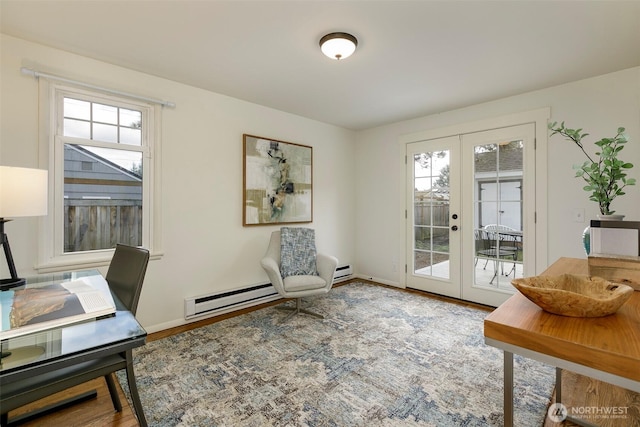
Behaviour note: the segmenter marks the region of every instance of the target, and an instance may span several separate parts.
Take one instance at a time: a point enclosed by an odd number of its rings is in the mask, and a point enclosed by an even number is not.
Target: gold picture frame
[[[243,133],[243,226],[303,223],[313,222],[313,147]]]

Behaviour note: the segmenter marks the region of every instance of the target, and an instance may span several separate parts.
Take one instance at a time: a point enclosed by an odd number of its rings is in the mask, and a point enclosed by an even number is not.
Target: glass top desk
[[[112,295],[116,310],[114,315],[66,325],[2,340],[1,345],[3,356],[0,360],[0,407],[2,411],[2,425],[6,424],[7,412],[48,395],[46,391],[40,390],[29,393],[29,382],[41,375],[50,374],[55,371],[63,372],[88,362],[130,352],[134,348],[145,344],[147,333],[137,321],[132,313],[126,309],[116,296]],[[45,275],[35,278],[27,279],[26,288],[65,282],[82,278],[94,285],[102,286],[106,293],[109,289],[106,281],[97,270]],[[134,402],[138,413],[142,408],[139,402]],[[144,415],[138,416],[143,425]],[[17,394],[24,395],[17,400]],[[130,363],[130,354],[126,362]]]

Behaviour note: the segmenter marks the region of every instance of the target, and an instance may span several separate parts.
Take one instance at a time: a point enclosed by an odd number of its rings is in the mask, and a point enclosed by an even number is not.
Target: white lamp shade
[[[320,42],[321,51],[328,57],[335,60],[345,59],[353,54],[357,46],[357,39],[352,35],[345,33],[332,33],[323,37]]]
[[[0,218],[6,218],[30,216],[42,216],[47,214],[48,194],[48,171],[44,170],[36,169],[2,166],[0,166]]]

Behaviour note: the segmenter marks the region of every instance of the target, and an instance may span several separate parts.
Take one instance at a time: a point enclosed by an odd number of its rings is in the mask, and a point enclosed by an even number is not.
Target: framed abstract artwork
[[[312,222],[313,208],[312,185],[312,147],[252,135],[243,134],[243,226],[278,224],[305,223]]]

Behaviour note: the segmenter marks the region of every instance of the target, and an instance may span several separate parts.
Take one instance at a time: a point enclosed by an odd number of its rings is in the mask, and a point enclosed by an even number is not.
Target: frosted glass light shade
[[[44,170],[36,169],[2,166],[0,166],[0,218],[6,218],[32,216],[42,216],[47,214],[48,178],[48,171]]]
[[[321,38],[319,43],[322,52],[328,57],[335,60],[345,59],[353,54],[357,46],[357,39],[349,33],[337,32],[328,34]]]

